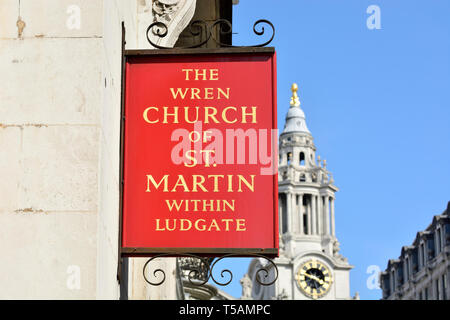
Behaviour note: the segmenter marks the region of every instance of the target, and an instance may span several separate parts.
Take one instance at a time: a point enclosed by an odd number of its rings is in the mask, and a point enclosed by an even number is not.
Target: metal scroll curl
[[[197,48],[202,46],[206,44],[210,40],[211,36],[210,27],[205,21],[201,20],[195,20],[189,24],[188,29],[191,35],[194,37],[198,36],[202,34],[202,29],[205,33],[205,39],[196,44],[184,48]],[[172,49],[171,47],[167,47],[159,45],[151,40],[149,33],[150,31],[157,37],[161,39],[166,37],[168,35],[169,29],[165,23],[161,22],[154,22],[147,28],[146,35],[148,42],[154,47],[158,49]]]
[[[155,260],[159,258],[174,257],[189,257],[198,260],[199,262],[195,264],[189,266],[187,277],[189,281],[192,285],[201,286],[208,282],[209,278],[210,270],[210,264],[208,258],[200,257],[195,255],[189,254],[178,254],[169,253],[165,254],[159,254],[154,256],[148,260],[145,264],[143,268],[143,276],[145,281],[149,284],[154,286],[158,286],[163,284],[166,279],[166,275],[163,269],[158,268],[149,273],[156,279],[152,282],[147,276],[148,272],[147,271],[148,266]],[[205,275],[205,271],[206,269],[206,277]]]
[[[246,254],[245,257],[261,258],[268,262],[260,268],[256,272],[256,276],[255,278],[258,283],[263,286],[269,286],[275,283],[278,278],[278,269],[275,263],[270,259],[263,255],[255,254]],[[228,269],[223,269],[220,273],[221,278],[226,278],[225,274],[229,275],[228,276],[228,280],[224,282],[220,282],[214,277],[213,272],[214,268],[218,263],[224,259],[229,258],[238,257],[242,257],[242,255],[236,254],[229,254],[218,258],[214,261],[210,268],[210,277],[213,282],[221,286],[225,286],[232,282],[233,276],[232,272]],[[274,278],[270,281],[270,271],[272,268],[274,271]]]
[[[219,34],[221,35],[232,34],[232,24],[228,20],[224,19],[219,19],[212,24],[210,29],[211,33],[211,36],[215,43],[223,47],[263,47],[271,43],[275,36],[275,28],[273,24],[269,21],[265,19],[261,19],[256,21],[253,26],[253,31],[256,35],[261,36],[265,35],[265,30],[264,25],[268,25],[272,30],[270,39],[263,43],[247,46],[235,46],[223,43],[218,39],[214,36],[214,32],[212,32],[215,28],[219,27]]]
[[[263,47],[271,43],[275,36],[275,27],[271,22],[265,19],[261,19],[256,21],[253,26],[253,32],[258,36],[263,36],[265,33],[265,26],[269,26],[271,29],[271,34],[269,39],[263,43],[247,46],[236,46],[229,44],[222,43],[215,33],[217,30],[219,35],[223,35],[232,34],[232,23],[225,19],[219,19],[209,24],[203,20],[196,20],[190,23],[188,27],[190,34],[194,37],[201,36],[203,31],[204,35],[203,40],[193,45],[185,47],[176,47],[182,49],[198,48],[208,43],[209,40],[213,40],[218,45],[222,47]],[[169,32],[169,27],[164,23],[159,21],[153,23],[147,28],[146,35],[148,42],[154,47],[160,49],[173,49],[169,47],[162,46],[154,42],[149,35],[150,31],[157,37],[161,39],[166,37]]]
[[[153,286],[158,286],[163,284],[166,278],[166,274],[160,267],[151,272],[146,271],[148,267],[155,259],[169,257],[176,257],[186,259],[191,262],[185,263],[181,268],[186,271],[184,274],[193,286],[201,286],[205,284],[210,280],[220,286],[226,286],[232,282],[233,278],[233,273],[228,269],[222,269],[220,273],[221,282],[214,275],[214,271],[216,266],[225,259],[230,258],[243,257],[242,254],[228,254],[215,259],[203,257],[191,254],[179,253],[180,254],[168,253],[166,254],[159,254],[149,259],[145,264],[143,268],[143,275],[146,282]],[[245,258],[259,258],[264,259],[267,263],[261,266],[256,272],[256,281],[263,286],[269,286],[275,283],[278,278],[278,269],[275,263],[270,259],[263,255],[255,254],[246,254]],[[152,282],[147,276],[150,273],[156,279]],[[271,270],[274,270],[273,279],[271,279]],[[197,260],[197,262],[192,262],[192,259]]]

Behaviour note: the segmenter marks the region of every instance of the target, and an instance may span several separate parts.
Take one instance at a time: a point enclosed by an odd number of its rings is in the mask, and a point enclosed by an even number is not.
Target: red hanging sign
[[[122,254],[126,256],[149,256],[159,253],[195,253],[208,255],[257,253],[272,256],[278,255],[277,135],[276,130],[276,66],[274,49],[268,48],[256,50],[250,51],[241,49],[224,49],[209,53],[197,50],[195,54],[172,50],[160,52],[127,51],[125,57],[124,114],[122,148],[123,152],[122,231]]]

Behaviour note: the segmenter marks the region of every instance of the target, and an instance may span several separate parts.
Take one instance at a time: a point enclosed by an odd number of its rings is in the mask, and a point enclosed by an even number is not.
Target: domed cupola
[[[313,138],[306,124],[305,115],[303,111],[300,107],[300,101],[297,93],[298,87],[296,83],[291,86],[292,96],[290,100],[290,106],[286,118],[286,123],[283,131],[280,136],[279,150],[280,160],[279,164],[280,168],[287,165],[288,166],[294,165],[294,167],[303,169],[312,168],[317,166],[315,153],[316,149],[314,145]],[[283,170],[280,170],[285,177],[288,172]],[[301,174],[301,178],[303,182],[303,177],[308,174]]]
[[[291,88],[292,92],[292,95],[290,103],[290,108],[286,116],[286,120],[284,129],[282,134],[291,133],[302,133],[311,134],[307,127],[306,122],[305,115],[303,111],[300,107],[300,101],[297,93],[298,87],[296,83],[294,83]]]
[[[327,162],[316,155],[316,148],[313,141],[313,137],[306,126],[305,114],[300,107],[300,102],[297,92],[299,87],[294,83],[291,88],[292,96],[286,118],[286,124],[282,133],[279,138],[278,195],[279,233],[280,255],[274,262],[280,272],[278,282],[264,289],[258,282],[258,273],[263,267],[259,261],[255,259],[249,267],[248,276],[253,282],[252,298],[260,299],[350,299],[349,272],[352,267],[345,258],[339,252],[339,243],[336,237],[335,228],[335,194],[338,190],[334,183],[331,172],[327,170]],[[274,269],[268,269],[272,277]]]

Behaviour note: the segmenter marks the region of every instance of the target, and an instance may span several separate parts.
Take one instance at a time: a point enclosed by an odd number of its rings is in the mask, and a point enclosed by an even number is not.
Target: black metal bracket
[[[123,140],[124,124],[124,102],[125,96],[124,92],[125,78],[125,57],[126,35],[125,23],[123,20],[121,23],[122,36],[121,39],[121,77],[122,75],[121,84],[121,103],[120,126],[121,135],[120,138],[120,158],[119,160],[122,165],[123,158],[123,154],[124,144]],[[118,253],[117,276],[117,280],[119,284],[123,283],[122,279],[123,259],[121,247],[122,233],[122,223],[123,191],[123,169],[121,164],[120,169],[120,189],[119,206],[120,210],[119,219],[118,246]]]
[[[200,286],[204,285],[211,280],[216,284],[220,286],[227,286],[233,279],[233,273],[228,269],[221,270],[220,275],[221,278],[228,278],[228,280],[221,282],[216,279],[213,274],[214,269],[217,263],[227,258],[243,258],[260,258],[265,259],[268,263],[256,271],[256,281],[263,286],[269,286],[275,283],[278,278],[278,269],[275,263],[266,256],[257,254],[247,254],[244,256],[237,254],[228,254],[215,259],[191,254],[181,253],[176,254],[172,253],[155,255],[146,262],[143,268],[143,277],[147,283],[153,286],[158,286],[163,284],[167,278],[164,270],[159,268],[150,273],[155,279],[160,278],[160,280],[150,281],[147,276],[147,268],[155,259],[160,258],[174,257],[181,258],[195,258],[199,262],[191,265],[187,269],[188,271],[187,278],[192,286]],[[271,268],[275,271],[273,279],[269,279]]]
[[[170,252],[161,247],[161,253],[157,253],[146,262],[143,268],[143,276],[146,282],[153,286],[160,286],[166,281],[166,275],[164,269],[158,268],[149,273],[146,269],[158,258],[192,258],[198,262],[190,264],[183,270],[187,272],[187,280],[194,286],[203,286],[210,280],[220,286],[226,286],[233,281],[233,273],[228,269],[221,270],[220,275],[222,282],[215,278],[213,271],[217,264],[225,258],[261,258],[268,262],[257,270],[255,280],[262,286],[271,286],[277,281],[279,273],[276,264],[268,257],[272,254],[276,257],[278,250],[265,255],[252,252],[247,249],[242,249],[242,252],[230,253],[215,257],[179,252]],[[223,51],[237,53],[251,53],[263,51],[268,52],[274,50],[273,48],[262,48],[271,43],[275,36],[275,27],[270,21],[263,19],[257,20],[253,26],[253,32],[258,36],[263,36],[266,32],[264,25],[270,26],[271,30],[270,38],[263,43],[247,46],[238,46],[222,43],[217,35],[223,35],[232,34],[232,24],[228,20],[221,19],[208,23],[202,20],[196,20],[190,23],[188,29],[193,37],[203,34],[205,38],[198,43],[191,46],[174,48],[161,46],[151,41],[149,31],[159,38],[165,38],[168,34],[168,26],[162,22],[154,22],[147,28],[146,35],[148,42],[155,48],[165,50],[128,50],[128,54],[132,53],[137,55],[144,54],[191,54],[194,50],[188,49],[199,48],[206,45],[211,39],[221,48],[211,49],[197,49],[198,54],[212,52],[219,53]],[[118,257],[117,280],[122,285],[127,285],[128,274],[121,269],[129,267],[125,258],[133,256],[146,256],[146,252],[141,255],[137,251],[130,255],[121,246],[122,233],[123,195],[123,183],[120,184],[120,203]],[[120,178],[123,182],[123,148],[124,144],[123,137],[124,126],[125,68],[125,61],[127,54],[125,47],[125,25],[122,21],[122,74],[121,103],[121,124],[120,161],[121,165]],[[156,279],[152,281],[146,275],[150,274]]]
[[[232,23],[225,19],[219,19],[211,23],[207,23],[205,20],[195,20],[190,23],[187,28],[193,37],[201,35],[202,30],[206,37],[198,43],[187,47],[179,47],[183,49],[198,48],[207,44],[211,38],[215,43],[221,47],[263,47],[271,43],[275,35],[275,27],[269,20],[261,19],[256,21],[253,26],[253,31],[256,35],[260,36],[264,35],[265,31],[264,24],[270,26],[272,33],[270,39],[264,43],[247,46],[235,46],[223,43],[217,38],[214,31],[217,29],[220,35],[232,34]],[[150,30],[156,37],[162,38],[167,37],[169,29],[167,25],[162,22],[153,22],[147,29],[146,34],[148,42],[154,47],[158,49],[172,49],[174,48],[161,46],[153,42],[150,38],[149,34]]]

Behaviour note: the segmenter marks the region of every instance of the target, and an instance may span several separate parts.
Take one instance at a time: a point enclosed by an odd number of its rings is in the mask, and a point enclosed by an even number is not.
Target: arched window
[[[305,182],[306,180],[306,175],[305,174],[301,174],[300,177],[300,182]]]
[[[299,161],[300,161],[300,165],[303,166],[305,165],[305,154],[302,152],[300,152]]]
[[[292,158],[292,154],[290,151],[287,155],[287,162],[289,166],[291,163]]]

